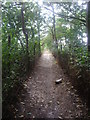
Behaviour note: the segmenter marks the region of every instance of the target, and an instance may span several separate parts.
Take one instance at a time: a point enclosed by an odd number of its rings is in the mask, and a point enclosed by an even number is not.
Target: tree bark
[[[88,36],[88,50],[90,53],[90,2],[89,0],[87,7],[87,24]]]
[[[35,60],[36,48],[36,44],[34,38],[34,30],[31,26],[32,36],[33,46],[33,50],[34,58]]]
[[[56,20],[55,22],[55,16],[54,7],[55,6],[51,5],[53,14],[53,33],[54,37],[53,35],[56,46],[57,51],[58,49],[58,44],[56,36],[56,31],[55,24]]]
[[[39,56],[41,54],[41,50],[40,41],[40,23],[39,18],[40,18],[40,14],[39,12],[39,16],[37,23],[38,35],[38,42],[39,52]]]
[[[8,35],[8,51],[9,49],[8,58],[8,74],[10,77],[10,51],[11,41],[11,37],[12,36]]]
[[[23,3],[22,5],[21,12],[21,18],[22,26],[23,34],[25,35],[26,43],[26,52],[27,62],[26,60],[27,64],[26,67],[27,65],[27,71],[29,71],[29,57],[28,44],[28,34],[26,30],[24,18],[24,13],[23,12],[25,7]]]
[[[24,47],[22,42],[21,39],[18,38],[18,40],[19,40],[23,50],[24,52]]]
[[[24,12],[24,5],[23,3],[21,10],[22,22],[22,29],[26,39],[26,50],[28,56],[28,34],[25,27],[24,15],[23,10]]]
[[[39,44],[38,42],[39,48],[39,56],[41,54],[41,50],[40,41],[40,28],[38,28],[38,33],[39,39],[38,37],[39,40]]]

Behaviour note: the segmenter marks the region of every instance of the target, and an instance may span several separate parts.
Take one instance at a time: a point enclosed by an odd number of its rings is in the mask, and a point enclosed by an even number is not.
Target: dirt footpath
[[[70,85],[69,79],[64,73],[62,69],[58,66],[58,64],[52,55],[49,51],[44,51],[44,52],[41,57],[34,69],[34,70],[24,85],[25,89],[26,90],[22,92],[22,99],[20,99],[20,103],[18,103],[18,110],[16,118],[18,117],[23,118],[58,118],[62,119],[69,118],[82,118],[82,117],[86,118],[87,116],[87,110],[86,105],[82,103],[81,99],[79,97],[76,93],[76,91],[71,84]],[[55,80],[59,79],[62,78],[62,83],[59,84],[55,84]]]

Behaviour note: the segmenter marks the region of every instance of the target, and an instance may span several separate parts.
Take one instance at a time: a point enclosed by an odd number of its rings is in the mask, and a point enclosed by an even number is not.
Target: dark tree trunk
[[[51,31],[53,41],[54,43],[54,37],[53,28],[52,26]]]
[[[34,59],[35,59],[36,50],[36,46],[34,38],[34,30],[31,26],[32,35],[33,47],[34,45],[33,49]]]
[[[24,12],[24,6],[25,8],[24,4],[22,4],[21,13],[21,18],[22,26],[23,34],[25,35],[26,43],[26,52],[27,62],[26,60],[27,64],[26,66],[27,68],[27,73],[29,70],[29,57],[28,44],[28,34],[25,27],[24,15],[23,10]]]
[[[90,53],[90,1],[88,2],[87,11],[87,24],[88,36],[88,50]]]
[[[56,36],[56,31],[55,24],[56,20],[55,22],[55,16],[54,9],[53,5],[51,5],[53,13],[53,37],[56,44],[56,48],[58,51],[58,44]]]
[[[34,43],[33,48],[34,59],[35,59],[36,51],[36,44],[34,40],[33,45]]]
[[[40,41],[40,29],[39,32],[39,44],[38,42],[39,48],[39,56],[41,54],[41,50]]]
[[[23,50],[24,52],[24,47],[22,42],[21,39],[18,38],[18,40],[19,40]]]
[[[10,51],[11,41],[11,37],[12,36],[8,35],[8,51],[9,49],[8,58],[8,75],[10,75]]]
[[[37,22],[38,34],[38,42],[39,52],[39,56],[41,54],[41,50],[40,41],[40,23],[39,18]],[[40,18],[40,14],[39,12],[39,16]]]

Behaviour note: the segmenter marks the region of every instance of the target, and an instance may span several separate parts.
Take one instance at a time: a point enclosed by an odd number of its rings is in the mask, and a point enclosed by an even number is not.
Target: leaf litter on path
[[[87,113],[86,106],[83,105],[80,98],[79,97],[76,93],[76,91],[72,85],[70,83],[67,77],[65,77],[65,75],[62,70],[58,65],[57,62],[55,65],[55,60],[51,53],[47,51],[43,53],[36,66],[35,67],[32,75],[30,75],[29,80],[26,82],[25,82],[24,86],[26,90],[26,91],[24,94],[22,93],[24,96],[22,101],[21,99],[21,103],[18,110],[19,110],[18,113],[20,114],[16,115],[22,118],[25,116],[27,118],[50,118],[48,117],[55,118],[60,118],[58,119],[67,118],[75,118],[76,116],[79,118],[83,117],[81,116],[86,116]],[[23,111],[21,106],[22,106],[25,105],[25,111]],[[55,82],[59,83],[60,82],[62,84],[55,85]],[[56,78],[56,82],[55,80]],[[58,79],[59,78],[61,79]]]

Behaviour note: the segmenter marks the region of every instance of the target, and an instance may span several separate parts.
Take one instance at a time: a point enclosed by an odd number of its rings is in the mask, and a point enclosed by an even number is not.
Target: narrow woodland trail
[[[76,91],[73,87],[69,81],[68,77],[64,74],[63,70],[61,69],[52,55],[49,51],[44,51],[44,52],[38,62],[29,78],[24,85],[25,87],[25,91],[22,91],[22,98],[18,104],[18,109],[19,107],[16,118],[17,117],[26,118],[65,118],[79,118],[86,117],[87,115],[87,109],[85,103],[84,105],[79,97],[76,93]],[[62,78],[62,83],[58,84],[55,84],[55,80],[59,79]]]

